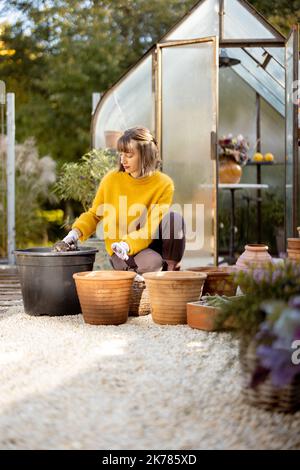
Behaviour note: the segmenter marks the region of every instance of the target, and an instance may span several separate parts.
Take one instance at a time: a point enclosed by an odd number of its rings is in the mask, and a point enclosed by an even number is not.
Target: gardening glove
[[[76,251],[77,249],[77,242],[80,236],[78,232],[79,231],[72,229],[63,240],[58,242],[54,245],[52,250],[54,251],[61,252],[72,251]]]
[[[116,242],[111,245],[111,247],[114,252],[119,258],[123,260],[127,260],[129,258],[127,253],[129,252],[129,247],[127,243],[122,241],[120,242]]]

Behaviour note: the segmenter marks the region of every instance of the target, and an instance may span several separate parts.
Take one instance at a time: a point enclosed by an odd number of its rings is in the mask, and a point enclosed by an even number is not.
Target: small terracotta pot
[[[207,331],[216,331],[215,324],[216,318],[219,313],[219,309],[214,307],[208,306],[203,305],[198,302],[190,302],[186,304],[187,312],[187,322],[190,327]]]
[[[123,134],[124,133],[120,131],[110,130],[106,130],[105,132],[104,130],[105,140],[105,144],[107,148],[113,149],[117,149],[117,144],[118,140]]]
[[[126,322],[128,317],[129,304],[132,286],[136,273],[127,271],[93,271],[91,272],[83,272],[73,274],[84,320],[87,323],[98,325],[118,325]]]
[[[188,271],[199,272],[203,272],[207,274],[207,278],[205,281],[202,293],[203,296],[208,294],[213,295],[219,295],[234,296],[236,292],[237,286],[233,281],[232,274],[237,271],[235,266],[225,267],[217,266],[213,267],[209,267],[193,267],[188,269]]]
[[[215,331],[219,328],[216,328],[215,324],[217,317],[220,313],[220,309],[213,307],[204,305],[200,302],[188,302],[187,305],[187,322],[190,327],[207,331]],[[234,324],[232,319],[228,319],[225,323],[224,329],[234,329]]]
[[[147,273],[143,275],[147,286],[149,290],[151,310],[153,321],[160,324],[187,324],[186,303],[199,300],[201,296],[204,283],[207,276],[205,273],[200,273],[185,271],[166,271],[164,272],[157,272]]]
[[[223,158],[225,157],[220,156],[219,163],[219,170],[218,175],[219,179],[219,183],[224,184],[237,184],[240,182],[242,174],[242,169],[240,165],[231,158],[227,157]]]
[[[300,238],[289,238],[287,239],[288,243],[288,247],[289,249],[295,251],[299,251],[300,253]]]
[[[256,267],[260,268],[267,264],[267,263],[272,261],[272,257],[268,252],[268,246],[263,244],[250,244],[245,246],[245,250],[242,254],[238,259],[236,263],[236,268],[239,270],[245,270],[247,271],[252,268]]]

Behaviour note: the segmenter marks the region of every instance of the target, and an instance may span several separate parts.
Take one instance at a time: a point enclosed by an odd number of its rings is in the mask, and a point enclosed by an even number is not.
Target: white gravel
[[[291,449],[300,448],[300,414],[286,415],[258,410],[245,404],[240,394],[241,383],[236,341],[227,333],[206,333],[183,326],[160,326],[153,323],[150,316],[129,319],[126,324],[119,326],[93,326],[84,324],[82,316],[50,317],[32,317],[24,314],[22,308],[16,307],[0,315],[0,449],[9,449]]]

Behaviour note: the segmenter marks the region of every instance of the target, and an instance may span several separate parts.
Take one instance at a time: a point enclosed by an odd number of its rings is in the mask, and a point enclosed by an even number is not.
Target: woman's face
[[[140,176],[141,170],[141,165],[140,156],[136,141],[132,140],[131,143],[132,151],[128,153],[124,152],[120,152],[121,162],[124,168],[125,172],[132,175],[130,176],[136,177]]]

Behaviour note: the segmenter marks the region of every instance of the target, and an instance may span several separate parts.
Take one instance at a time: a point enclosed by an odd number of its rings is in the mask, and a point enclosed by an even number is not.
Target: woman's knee
[[[157,271],[161,270],[163,264],[163,260],[160,254],[157,252],[151,249],[146,248],[148,249],[143,250],[135,255],[134,259],[137,266],[137,271],[139,274],[143,274],[147,272],[150,272]]]
[[[113,254],[109,259],[110,263],[112,266],[114,270],[127,270],[128,268],[128,266],[125,261],[121,259],[115,254]]]

